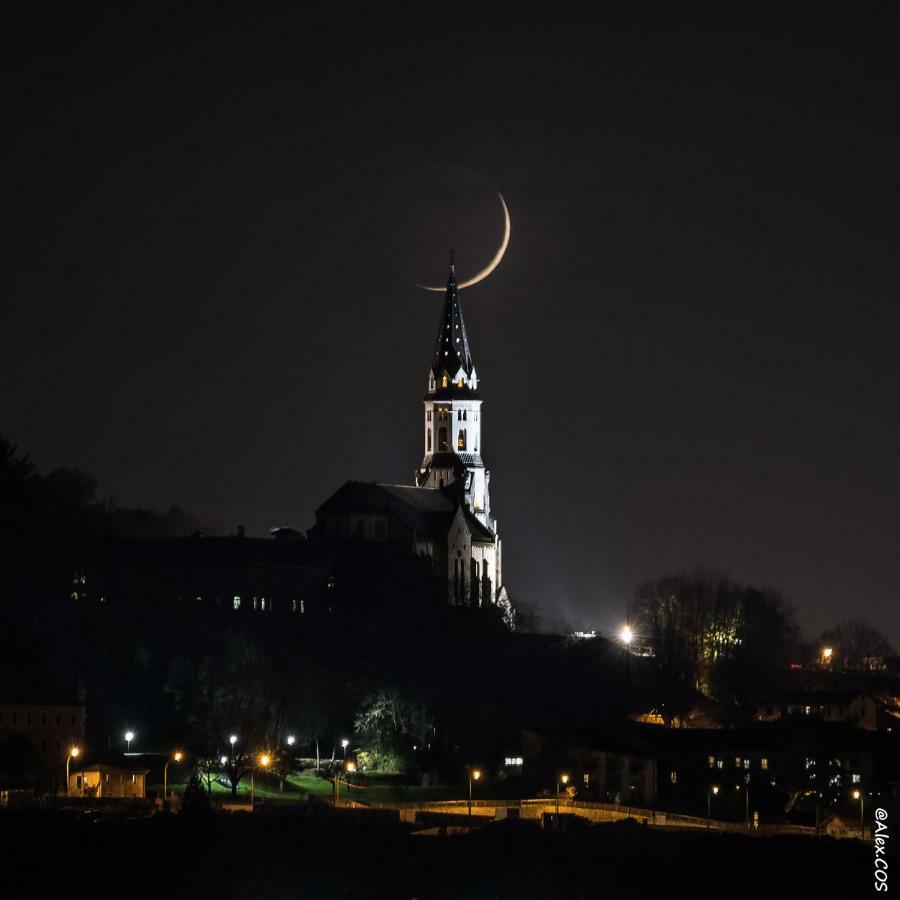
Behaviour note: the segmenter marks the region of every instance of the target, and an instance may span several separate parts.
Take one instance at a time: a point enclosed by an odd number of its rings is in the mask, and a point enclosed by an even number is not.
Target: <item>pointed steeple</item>
[[[440,320],[431,372],[437,382],[445,371],[452,381],[458,372],[462,368],[468,382],[475,368],[469,348],[455,273],[454,254],[451,249],[450,268],[446,293]]]

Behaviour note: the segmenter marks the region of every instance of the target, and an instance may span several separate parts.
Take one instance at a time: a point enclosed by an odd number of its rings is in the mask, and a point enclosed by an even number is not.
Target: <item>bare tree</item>
[[[836,626],[824,632],[821,637],[822,645],[832,648],[834,664],[842,669],[862,669],[871,668],[876,658],[894,655],[895,651],[885,635],[865,620],[855,618],[839,622]]]

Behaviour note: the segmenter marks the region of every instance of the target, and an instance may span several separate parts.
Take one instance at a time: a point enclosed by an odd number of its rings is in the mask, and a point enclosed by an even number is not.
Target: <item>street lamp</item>
[[[854,790],[852,794],[854,800],[859,800],[860,804],[860,835],[861,839],[864,839],[864,793],[860,790]]]
[[[232,734],[229,738],[229,742],[232,748],[233,749],[238,739],[237,735]]]
[[[257,766],[254,766],[251,770],[251,809],[255,809],[255,773]],[[266,769],[271,762],[271,757],[267,754],[262,754],[259,759],[259,765]]]
[[[69,768],[71,759],[79,757],[80,749],[76,746],[71,746],[67,754],[66,763],[66,796],[69,796]]]
[[[164,784],[163,799],[164,803],[167,795],[167,772],[168,766],[171,760],[167,758],[164,768]],[[183,755],[181,751],[176,751],[173,756],[172,759],[177,763],[181,762]]]
[[[718,785],[712,785],[708,791],[707,800],[707,810],[708,814],[707,816],[708,820],[711,819],[711,797],[718,794],[719,790]]]
[[[469,824],[471,824],[473,787],[473,783],[479,780],[481,776],[481,770],[475,769],[470,771],[469,780],[468,816],[469,820]]]
[[[623,644],[627,647],[631,644],[634,638],[634,634],[632,629],[629,625],[624,625],[619,632],[619,638]]]
[[[557,789],[556,794],[556,815],[558,820],[559,813],[560,793],[560,784],[566,785],[569,780],[569,774],[562,774],[559,778],[556,785]]]
[[[828,664],[831,660],[833,656],[833,647],[823,647],[821,651],[821,657],[823,664]]]
[[[295,742],[295,737],[293,735],[286,737],[286,742],[288,746],[293,746]]]
[[[346,757],[346,750],[349,744],[349,740],[345,738],[341,740],[342,752],[342,758],[345,759]]]
[[[124,735],[124,739],[126,740],[127,749],[126,752],[130,752],[130,743],[135,739],[135,734],[132,730],[127,730]]]

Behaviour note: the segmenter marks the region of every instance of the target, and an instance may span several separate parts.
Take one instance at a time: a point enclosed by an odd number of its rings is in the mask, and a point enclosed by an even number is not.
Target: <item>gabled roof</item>
[[[446,371],[451,379],[461,369],[465,372],[467,379],[471,377],[474,366],[468,343],[455,274],[455,268],[451,259],[448,283],[436,339],[434,356],[431,370],[436,380],[440,378],[441,373]]]
[[[429,488],[351,481],[347,482],[318,508],[317,517],[323,513],[392,513],[421,538],[431,537],[443,539],[446,535],[458,505],[447,493]]]

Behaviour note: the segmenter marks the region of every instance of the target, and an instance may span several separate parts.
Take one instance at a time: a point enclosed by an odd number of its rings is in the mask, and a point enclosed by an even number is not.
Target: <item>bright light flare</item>
[[[631,644],[634,638],[634,634],[632,628],[626,625],[621,628],[619,635],[619,639],[627,646]]]

